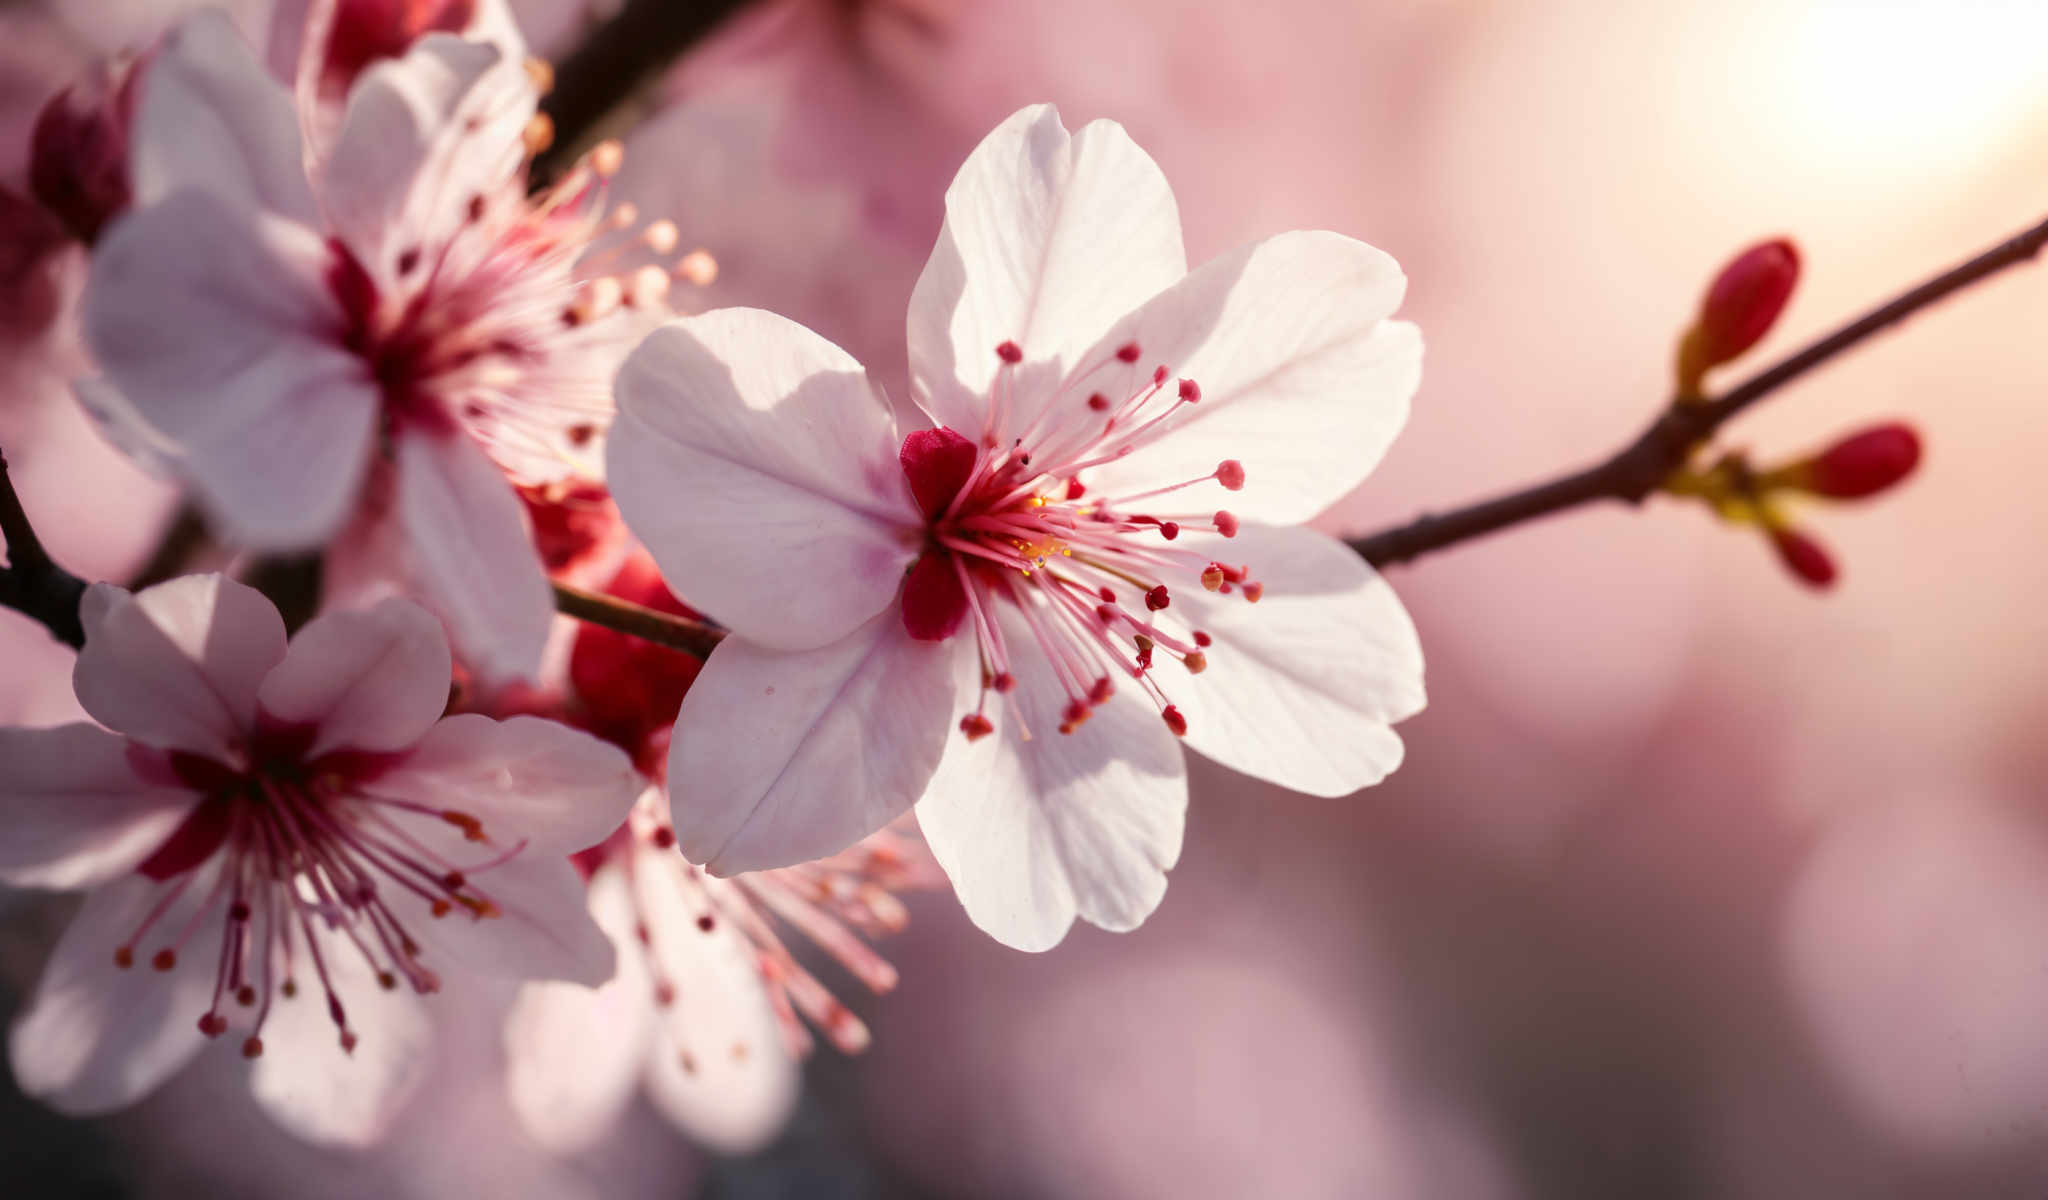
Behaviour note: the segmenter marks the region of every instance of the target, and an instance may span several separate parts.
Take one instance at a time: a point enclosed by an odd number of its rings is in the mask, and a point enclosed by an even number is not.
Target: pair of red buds
[[[1775,492],[1794,491],[1835,500],[1865,499],[1896,486],[1915,470],[1922,454],[1921,440],[1915,430],[1903,422],[1887,422],[1842,438],[1818,452],[1768,470],[1752,471],[1735,456],[1704,477],[1684,471],[1688,484],[1674,489],[1702,495],[1723,509],[1750,513],[1760,523],[1782,562],[1796,578],[1818,589],[1831,585],[1839,574],[1833,558],[1820,541],[1789,523],[1770,501]],[[1730,261],[1710,284],[1694,322],[1681,339],[1677,360],[1677,392],[1680,403],[1700,402],[1705,372],[1742,356],[1769,332],[1787,305],[1798,280],[1801,258],[1790,240],[1776,239],[1749,248]]]

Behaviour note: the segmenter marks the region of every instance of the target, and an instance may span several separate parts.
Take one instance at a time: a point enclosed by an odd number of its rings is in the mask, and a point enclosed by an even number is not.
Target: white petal
[[[242,207],[262,208],[300,222],[312,222],[315,212],[303,165],[293,102],[287,91],[270,77],[224,13],[208,8],[190,16],[168,35],[158,53],[145,66],[130,144],[131,180],[136,208],[143,209],[186,187],[210,191]]]
[[[330,157],[321,171],[322,199],[328,221],[376,279],[389,284],[406,278],[399,259],[409,253],[418,263],[411,269],[424,275],[433,253],[467,221],[472,196],[496,197],[514,177],[524,156],[521,135],[537,99],[522,66],[493,45],[436,33],[420,40],[404,57],[371,65],[354,86]]]
[[[87,640],[74,668],[74,689],[81,705],[99,722],[149,745],[225,758],[229,747],[252,727],[261,680],[285,655],[285,630],[276,608],[257,591],[218,574],[180,577],[132,595],[106,584],[94,584],[81,608]]]
[[[1188,721],[1187,743],[1203,755],[1239,771],[1309,794],[1336,797],[1378,782],[1400,764],[1403,744],[1390,726],[1425,707],[1422,651],[1413,626],[1390,586],[1344,544],[1308,528],[1244,525],[1235,539],[1196,538],[1188,544],[1227,563],[1246,563],[1265,589],[1259,603],[1194,589],[1176,591],[1167,615],[1213,636],[1204,673],[1167,686]]]
[[[989,391],[1000,365],[995,349],[1007,340],[1019,345],[1027,365],[1044,365],[1048,385],[1062,377],[1115,321],[1186,274],[1177,204],[1159,167],[1113,121],[1094,121],[1070,138],[1051,104],[1022,109],[991,132],[969,156],[947,192],[945,226],[912,295],[907,332],[914,396],[935,421],[975,438],[986,430]],[[1027,427],[1049,390],[1016,396],[1025,407],[1011,433]]]
[[[801,863],[836,853],[900,815],[921,794],[944,748],[953,708],[955,658],[972,656],[970,643],[913,642],[893,607],[838,642],[815,650],[783,653],[730,637],[716,649],[685,697],[669,756],[675,828],[685,857],[721,875]]]
[[[1413,325],[1387,319],[1400,304],[1406,280],[1391,257],[1356,240],[1328,232],[1287,233],[1207,263],[1116,325],[1089,357],[1092,362],[1135,340],[1143,355],[1128,371],[1134,381],[1160,364],[1200,385],[1200,402],[1179,412],[1163,438],[1086,477],[1093,491],[1108,498],[1209,475],[1226,458],[1242,462],[1249,480],[1242,492],[1202,491],[1192,504],[1228,509],[1242,518],[1290,524],[1311,519],[1367,477],[1405,422],[1421,372],[1421,338]],[[1125,382],[1106,375],[1088,386],[1116,394]]]
[[[263,712],[286,723],[316,725],[319,731],[306,753],[311,757],[338,748],[391,752],[412,746],[433,726],[447,706],[452,659],[439,621],[410,601],[392,598],[367,611],[327,613],[312,622],[293,639],[282,662],[264,679],[258,696]]]
[[[343,1051],[324,991],[309,970],[301,973],[297,995],[276,998],[261,1032],[263,1051],[250,1068],[250,1086],[257,1101],[279,1124],[298,1137],[322,1145],[363,1148],[381,1139],[405,1104],[425,1080],[433,1064],[432,1024],[423,998],[404,985],[386,991],[353,943],[338,932],[320,931],[322,961],[357,1042],[352,1051]]]
[[[770,1006],[755,952],[731,921],[718,921],[710,931],[701,928],[687,902],[704,903],[704,891],[685,877],[687,867],[677,855],[636,852],[638,894],[648,920],[654,964],[674,990],[672,1003],[657,1011],[658,1031],[645,1072],[651,1101],[668,1119],[698,1143],[718,1154],[745,1154],[761,1148],[779,1132],[794,1109],[800,1093],[800,1068]]]
[[[162,844],[198,799],[186,789],[141,779],[131,764],[126,739],[81,722],[50,729],[0,728],[0,863],[0,881],[16,887],[74,888],[98,885],[135,866]]]
[[[622,869],[609,865],[596,872],[589,881],[589,911],[613,942],[619,968],[611,980],[596,988],[554,982],[525,984],[507,1017],[504,1033],[509,1099],[522,1127],[549,1151],[568,1154],[590,1147],[612,1128],[630,1101],[651,1051],[654,1010],[649,976],[634,932],[635,918]]]
[[[186,191],[120,222],[97,247],[83,304],[86,333],[104,373],[132,411],[156,433],[229,537],[262,549],[305,549],[333,532],[354,500],[370,450],[380,400],[364,363],[344,346],[341,308],[321,283],[329,255],[321,238],[303,226],[233,208],[201,193]]]
[[[751,641],[784,649],[806,649],[837,641],[890,603],[920,545],[922,525],[897,458],[900,447],[886,405],[858,363],[837,347],[791,321],[757,310],[728,308],[664,325],[627,358],[617,381],[619,415],[608,444],[608,479],[625,520],[650,550],[676,593]]]
[[[126,1107],[157,1087],[209,1043],[196,1027],[209,1002],[217,963],[219,919],[203,923],[170,972],[159,972],[150,965],[154,952],[192,921],[211,892],[216,871],[201,867],[178,898],[151,926],[151,934],[135,947],[134,966],[117,968],[113,955],[141,925],[162,894],[162,884],[135,874],[92,893],[57,945],[32,1001],[11,1030],[10,1049],[15,1079],[23,1091],[70,1115],[92,1115]]]
[[[522,842],[536,855],[567,855],[597,844],[621,825],[644,784],[620,749],[558,722],[530,716],[517,716],[501,721],[475,714],[458,714],[438,722],[403,760],[367,786],[377,794],[408,800],[436,810],[456,809],[480,820],[485,833],[502,847]]]
[[[554,615],[552,594],[530,534],[526,512],[511,485],[467,435],[418,433],[397,438],[399,518],[412,549],[415,570],[426,596],[446,624],[460,658],[490,682],[530,677],[537,671]]]
[[[1156,908],[1166,889],[1165,873],[1179,857],[1187,797],[1184,756],[1157,712],[1129,685],[1122,688],[1072,735],[1057,732],[1064,698],[1043,658],[1021,654],[1013,661],[1018,684],[1003,707],[989,712],[997,731],[972,743],[956,733],[916,810],[919,827],[972,921],[1001,943],[1028,952],[1048,949],[1060,942],[1075,917],[1116,932],[1135,928]],[[1030,631],[1011,615],[1005,615],[1005,633],[1011,646],[1031,646]],[[963,677],[962,700],[970,703],[978,688]]]
[[[498,907],[498,916],[474,917],[461,907],[436,920],[421,911],[406,926],[422,946],[425,964],[438,971],[451,967],[500,978],[567,981],[595,987],[613,976],[616,957],[611,943],[586,910],[583,881],[566,858],[522,850],[509,862],[485,868],[468,868],[495,847],[471,846],[467,857],[457,850],[446,856],[457,868],[465,868],[472,887]]]

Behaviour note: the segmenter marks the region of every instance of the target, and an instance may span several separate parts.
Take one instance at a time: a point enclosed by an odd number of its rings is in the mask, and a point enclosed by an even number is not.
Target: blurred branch
[[[210,536],[203,517],[194,503],[184,499],[166,523],[150,556],[134,573],[127,586],[135,591],[166,581],[184,572],[189,564],[210,545]]]
[[[11,480],[4,455],[0,453],[0,538],[4,538],[8,559],[6,568],[0,570],[0,605],[18,611],[43,624],[54,637],[77,649],[85,643],[79,607],[87,584],[54,562],[38,538]]]
[[[2013,266],[2035,259],[2048,244],[2048,219],[1905,292],[1817,340],[1714,399],[1671,403],[1643,433],[1609,458],[1575,473],[1440,514],[1425,514],[1405,524],[1349,540],[1348,544],[1376,568],[1407,561],[1429,552],[1599,499],[1639,504],[1685,465],[1698,445],[1747,408],[1856,345],[1945,298]]]
[[[706,658],[725,635],[725,631],[706,623],[662,612],[610,596],[589,592],[556,582],[553,587],[557,612],[578,620],[598,625],[702,658]]]
[[[631,106],[637,94],[683,52],[743,5],[746,0],[627,0],[618,14],[593,30],[578,48],[555,66],[552,87],[541,108],[553,122],[554,138],[550,148],[535,158],[533,176],[537,183],[552,179],[593,141],[616,113]]]

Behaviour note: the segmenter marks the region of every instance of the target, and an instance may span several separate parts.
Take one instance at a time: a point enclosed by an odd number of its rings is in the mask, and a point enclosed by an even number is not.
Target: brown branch
[[[561,614],[630,635],[701,658],[706,658],[725,635],[725,631],[706,623],[666,613],[614,597],[555,583],[553,587],[556,609]]]
[[[533,178],[539,183],[553,178],[610,125],[614,114],[630,108],[637,94],[688,47],[705,36],[744,4],[744,0],[629,0],[620,12],[592,31],[577,49],[555,66],[552,88],[541,106],[553,123],[554,140],[535,160]]]
[[[85,641],[79,609],[87,583],[55,563],[39,539],[11,481],[4,455],[0,455],[0,538],[4,538],[8,559],[6,568],[0,570],[0,605],[22,613],[43,624],[50,634],[74,648],[82,647]]]
[[[1686,463],[1696,446],[1745,409],[1861,342],[1945,298],[2006,269],[2037,257],[2048,243],[2047,219],[1841,326],[1713,400],[1671,404],[1640,436],[1604,461],[1568,475],[1441,514],[1424,515],[1405,524],[1349,540],[1348,544],[1375,567],[1401,563],[1438,549],[1597,500],[1640,504]]]

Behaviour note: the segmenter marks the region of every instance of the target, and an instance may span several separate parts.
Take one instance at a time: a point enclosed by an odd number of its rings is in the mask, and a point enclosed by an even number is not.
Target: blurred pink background
[[[1079,929],[1054,953],[1024,957],[977,935],[944,895],[922,899],[911,931],[883,947],[904,973],[895,995],[861,1004],[877,1043],[859,1060],[815,1059],[811,1098],[784,1142],[756,1160],[705,1161],[643,1111],[601,1152],[559,1161],[519,1142],[495,1084],[495,1032],[454,1040],[440,1081],[392,1148],[364,1161],[294,1147],[234,1089],[198,1071],[133,1112],[77,1130],[10,1098],[4,1113],[70,1142],[0,1133],[0,1159],[57,1171],[86,1145],[106,1153],[73,1179],[120,1194],[463,1195],[1395,1196],[1994,1196],[2048,1193],[2048,672],[2044,573],[2048,272],[2002,276],[1788,390],[1730,429],[1727,443],[1787,456],[1876,417],[1910,417],[1929,446],[1922,474],[1881,502],[1804,514],[1845,565],[1834,594],[1798,588],[1756,538],[1673,502],[1581,512],[1392,571],[1429,651],[1431,709],[1406,726],[1408,763],[1387,785],[1342,801],[1312,800],[1199,768],[1184,855],[1159,914],[1128,936]],[[1806,255],[1801,291],[1758,363],[2040,216],[2048,196],[2048,7],[2014,0],[1315,3],[1148,0],[816,2],[750,11],[671,74],[664,108],[628,140],[626,192],[721,262],[703,302],[776,308],[846,345],[900,391],[903,305],[936,229],[943,185],[981,132],[1025,102],[1056,100],[1067,120],[1120,119],[1174,182],[1193,260],[1290,228],[1336,228],[1396,254],[1429,349],[1413,422],[1380,472],[1323,524],[1356,532],[1578,465],[1632,437],[1662,397],[1676,334],[1713,269],[1748,241],[1788,233]],[[82,569],[118,573],[147,547],[165,498],[102,448],[26,352],[11,352],[0,438],[56,548]],[[51,2],[8,6],[3,169],[18,177],[26,129],[20,108],[67,77],[45,45],[88,58],[146,33],[177,4]],[[66,716],[65,657],[22,620],[0,613],[0,717],[42,723]],[[13,906],[0,956],[17,995],[57,927],[36,906]],[[588,5],[516,4],[540,50],[573,46]],[[239,5],[255,37],[267,6]]]

